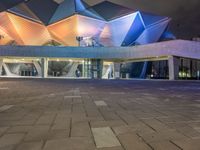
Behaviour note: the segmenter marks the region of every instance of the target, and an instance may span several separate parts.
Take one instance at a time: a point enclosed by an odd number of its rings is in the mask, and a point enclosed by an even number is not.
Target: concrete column
[[[169,72],[169,80],[178,80],[179,74],[179,59],[177,57],[171,56],[170,56],[168,60]]]
[[[40,65],[37,61],[34,61],[33,63],[38,73],[38,76],[42,76],[42,69]]]
[[[42,78],[47,78],[48,74],[48,59],[46,58],[42,58],[41,61],[41,65],[42,69],[41,67],[42,71]]]
[[[91,59],[91,74],[93,79],[101,79],[102,77],[103,65],[103,61],[99,59],[95,60],[97,59],[93,59],[92,61]]]
[[[2,74],[3,63],[3,59],[0,59],[0,77]]]
[[[120,72],[121,64],[119,63],[114,63],[114,78],[116,79],[120,79]]]

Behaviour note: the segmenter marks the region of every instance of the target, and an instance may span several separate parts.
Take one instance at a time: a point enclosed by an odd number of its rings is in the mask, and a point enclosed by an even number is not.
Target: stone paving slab
[[[5,105],[0,107],[0,112],[3,112],[13,107],[13,105]]]
[[[10,146],[18,144],[21,142],[24,136],[24,134],[7,134],[3,135],[0,139],[0,148],[7,146]]]
[[[94,101],[97,107],[98,106],[107,106],[106,102],[104,101]]]
[[[194,139],[180,139],[182,140],[177,140],[171,141],[182,149],[185,150],[199,150],[200,146],[200,140],[198,139],[192,140]]]
[[[174,144],[169,141],[165,140],[167,141],[162,141],[149,143],[152,147],[154,150],[182,150],[178,147],[176,147],[178,146]]]
[[[108,127],[103,127],[101,128],[92,128],[92,132],[94,137],[97,148],[113,147],[120,146],[121,146],[121,145],[111,129]]]
[[[72,124],[71,133],[71,137],[92,137],[91,130],[88,122],[77,122]]]
[[[21,143],[17,148],[16,150],[41,150],[43,145],[43,142],[24,142],[26,143]]]
[[[93,150],[95,149],[95,145],[94,144],[91,140],[92,139],[84,138],[69,138],[69,139],[53,140],[51,140],[47,141],[44,147],[44,150]]]
[[[118,137],[121,142],[123,146],[126,150],[135,150],[133,149],[140,150],[151,150],[152,148],[143,141],[140,137],[135,134],[127,133],[128,134],[124,134],[118,135]]]
[[[38,126],[33,126],[33,127],[26,135],[24,140],[27,141],[43,141],[47,139],[49,132],[50,126],[45,125],[41,126],[40,124],[40,126],[36,125]]]

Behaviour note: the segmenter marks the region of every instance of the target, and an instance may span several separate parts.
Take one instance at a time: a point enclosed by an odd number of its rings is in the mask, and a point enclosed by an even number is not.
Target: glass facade
[[[194,80],[198,79],[199,81],[200,77],[200,62],[199,60],[195,60],[184,58],[180,58],[179,61],[179,79],[196,79]]]
[[[115,62],[111,61],[108,61],[100,59],[59,59],[53,58],[55,59],[48,59],[48,67],[47,73],[48,71],[48,77],[75,78],[80,78],[101,79],[111,79],[115,78],[114,73],[115,75]],[[129,78],[152,79],[169,79],[169,71],[168,60],[161,60],[159,61],[133,62],[123,63],[119,63],[120,73],[120,78]],[[34,59],[28,58],[30,59],[17,58],[19,59],[4,59],[4,64],[3,62],[1,74],[3,76],[25,76],[42,77],[42,63],[41,59]],[[183,58],[176,58],[177,62],[176,65],[178,66],[177,75],[178,79],[189,80],[200,80],[200,60],[191,59]]]
[[[121,66],[121,78],[139,78],[158,79],[169,79],[169,71],[168,60],[161,60],[159,61],[154,61],[142,62],[122,63]],[[183,58],[178,58],[178,64],[179,68],[178,73],[178,77],[179,79],[188,80],[200,80],[200,62],[199,60]]]
[[[168,65],[168,61],[166,60],[162,60],[164,61],[154,61],[148,62],[147,72],[147,76],[145,77],[152,79],[169,79],[169,74]]]

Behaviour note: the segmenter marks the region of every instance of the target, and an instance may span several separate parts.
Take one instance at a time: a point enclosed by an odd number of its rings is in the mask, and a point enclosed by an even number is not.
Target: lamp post
[[[83,39],[83,37],[79,36],[77,36],[76,39],[78,41],[79,47],[81,46],[81,42]]]

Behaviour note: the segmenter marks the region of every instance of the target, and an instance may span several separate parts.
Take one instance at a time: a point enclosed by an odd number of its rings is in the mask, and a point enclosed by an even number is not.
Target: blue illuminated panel
[[[157,23],[162,20],[166,19],[169,17],[165,17],[156,15],[149,14],[151,13],[140,12],[141,16],[146,27],[153,24]]]
[[[137,16],[136,16],[134,21],[130,29],[129,30],[128,34],[127,34],[125,39],[122,45],[123,46],[128,46],[132,44],[132,42],[133,44],[135,40],[141,35],[144,30],[145,29],[138,13]]]
[[[160,38],[162,34],[165,30],[166,29],[169,22],[169,20],[167,20],[165,21],[160,23],[152,26],[146,29],[145,30],[141,35],[141,36],[135,41],[140,44],[145,44],[157,42]]]

